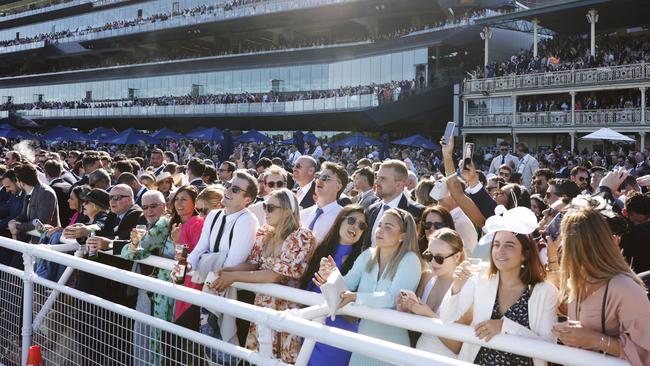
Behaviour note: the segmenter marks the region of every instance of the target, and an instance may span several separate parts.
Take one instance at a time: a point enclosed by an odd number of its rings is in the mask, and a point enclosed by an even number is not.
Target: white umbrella
[[[635,139],[630,138],[609,128],[602,128],[598,130],[581,138],[583,140],[601,140],[616,141],[631,142],[635,142]]]

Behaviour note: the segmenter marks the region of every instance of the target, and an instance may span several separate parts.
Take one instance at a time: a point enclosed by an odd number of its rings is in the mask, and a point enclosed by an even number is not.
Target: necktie
[[[504,164],[505,164],[505,158],[502,154],[501,156],[501,163],[498,165],[500,166]]]
[[[314,218],[309,225],[309,230],[313,230],[316,222],[318,218],[322,215],[324,211],[321,208],[317,208],[316,211]]]
[[[216,253],[219,252],[219,248],[220,242],[221,239],[225,228],[226,222],[226,215],[224,214],[221,219],[221,221],[217,237],[214,243],[212,252]]]
[[[384,213],[391,208],[389,205],[385,204],[383,207],[383,213]]]
[[[25,196],[24,208],[24,212],[27,217],[29,217],[29,204],[31,196],[31,194]]]

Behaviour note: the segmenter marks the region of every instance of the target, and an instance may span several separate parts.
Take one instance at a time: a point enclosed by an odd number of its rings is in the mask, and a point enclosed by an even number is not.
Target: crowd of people
[[[618,109],[641,108],[641,98],[640,93],[629,90],[618,90],[614,92],[608,92],[586,93],[576,94],[575,103],[575,111],[587,110],[608,109]],[[517,112],[571,111],[571,96],[545,95],[540,96],[522,96],[517,99]]]
[[[271,103],[353,96],[366,95],[375,95],[380,104],[396,101],[414,94],[420,89],[425,89],[424,80],[419,81],[413,80],[392,81],[388,83],[352,86],[343,86],[337,89],[327,90],[319,90],[308,92],[273,92],[264,93],[216,94],[173,96],[167,96],[146,98],[97,100],[91,101],[46,101],[16,104],[8,102],[0,106],[0,110],[5,111],[52,109],[77,109],[123,107],[191,105],[220,104],[263,103]]]
[[[485,66],[477,66],[470,73],[473,78],[484,78],[545,72],[624,65],[650,61],[650,40],[646,34],[640,35],[598,35],[596,41],[596,55],[592,56],[590,52],[590,38],[581,36],[557,36],[539,41],[538,48],[538,56],[534,58],[532,49],[522,49],[517,55],[512,55],[508,60],[494,61]]]
[[[488,347],[429,336],[410,335],[406,330],[366,319],[328,318],[327,325],[483,365],[546,364],[542,361],[489,348],[489,341],[498,334],[517,335],[604,353],[638,366],[650,364],[650,303],[645,282],[649,281],[650,259],[646,246],[650,228],[650,151],[614,151],[606,156],[555,149],[533,153],[525,143],[516,144],[500,143],[498,155],[458,161],[452,137],[439,154],[415,148],[393,148],[380,154],[375,148],[332,148],[325,140],[286,147],[262,144],[236,147],[231,155],[221,152],[219,144],[194,141],[169,141],[161,146],[113,147],[65,144],[36,148],[33,159],[0,138],[4,151],[0,197],[3,234],[23,241],[56,244],[63,239],[75,239],[86,248],[88,259],[279,311],[299,308],[298,304],[268,295],[233,290],[233,282],[274,283],[315,292],[332,276],[342,276],[348,290],[340,294],[341,306],[352,304],[396,310],[471,326]],[[259,349],[257,325],[157,294],[135,291],[105,278],[81,272],[68,285],[156,317],[253,350]],[[78,330],[88,363],[116,360],[137,364],[193,363],[193,358],[204,357],[221,364],[236,364],[231,357],[212,349],[177,349],[177,336],[132,322],[113,331],[109,342],[92,336],[110,325]],[[309,365],[385,365],[382,361],[317,343]],[[273,332],[273,355],[287,363],[295,363],[302,340],[293,334]],[[154,254],[177,260],[172,270],[153,270],[131,262]],[[44,261],[35,267],[39,275],[56,281],[64,268]],[[21,267],[22,256],[7,250],[0,253],[1,262]],[[46,227],[40,238],[28,236],[36,218]],[[79,321],[91,321],[84,312]],[[103,252],[112,247],[114,255]]]

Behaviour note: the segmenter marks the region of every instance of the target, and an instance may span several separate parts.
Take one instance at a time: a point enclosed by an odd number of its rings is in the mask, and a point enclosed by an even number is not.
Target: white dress
[[[432,335],[422,334],[417,343],[416,346],[417,349],[425,351],[447,357],[453,358],[457,358],[457,354],[454,353],[442,343],[438,337]],[[422,301],[426,302],[435,283],[437,279],[437,276],[433,276],[426,284],[423,291],[422,297]]]

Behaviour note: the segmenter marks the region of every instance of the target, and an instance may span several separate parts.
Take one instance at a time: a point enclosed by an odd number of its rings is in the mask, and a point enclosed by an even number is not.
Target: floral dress
[[[283,276],[281,284],[297,288],[301,277],[306,269],[311,255],[316,244],[316,239],[310,230],[301,228],[291,233],[284,241],[279,255],[264,256],[264,249],[273,233],[273,228],[266,225],[257,230],[254,245],[248,258],[248,262],[259,265],[259,270],[270,270]],[[280,358],[287,363],[294,363],[301,347],[301,341],[300,337],[283,332],[273,332],[273,353],[276,358]],[[263,294],[257,294],[254,301],[254,305],[269,308],[280,311],[299,308],[298,304]],[[256,325],[251,322],[245,348],[257,351],[259,347]]]
[[[129,251],[129,245],[124,246],[121,255],[124,259],[135,260],[144,259],[151,255],[156,255],[172,259],[175,258],[175,249],[170,233],[170,218],[162,216],[147,232],[140,241],[138,250],[134,253]],[[155,293],[150,296],[152,305],[152,316],[169,322],[173,322],[175,299],[159,294]],[[161,364],[160,356],[161,352],[161,330],[150,328],[150,347],[149,351],[153,353],[153,364]],[[170,270],[156,269],[152,275],[158,279],[167,282],[171,281]]]

